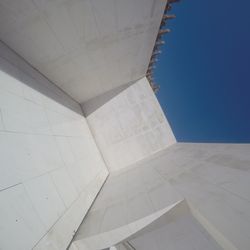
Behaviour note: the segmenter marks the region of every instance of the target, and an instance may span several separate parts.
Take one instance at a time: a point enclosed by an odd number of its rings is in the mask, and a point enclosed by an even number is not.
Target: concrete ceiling
[[[166,3],[162,0],[0,0],[0,39],[58,86],[80,103],[83,103],[90,99],[122,85],[140,78],[145,75]]]

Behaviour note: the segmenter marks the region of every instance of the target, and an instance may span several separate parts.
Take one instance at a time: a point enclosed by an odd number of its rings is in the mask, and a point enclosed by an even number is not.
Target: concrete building
[[[172,16],[166,17],[173,1],[149,0],[0,0],[0,217],[0,250],[7,250],[99,250],[103,249],[136,250],[184,250],[250,249],[250,144],[212,144],[178,143],[153,91],[154,87],[151,75],[161,35],[170,31],[161,28]]]

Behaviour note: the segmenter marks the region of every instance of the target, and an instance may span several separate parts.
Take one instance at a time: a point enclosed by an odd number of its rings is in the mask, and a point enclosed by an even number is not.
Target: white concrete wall
[[[79,105],[61,91],[4,45],[0,43],[0,249],[9,250],[48,249],[56,249],[61,250],[66,248],[107,176],[107,170],[89,129],[86,120],[83,116]]]
[[[194,215],[200,222],[219,243],[224,249],[231,250],[245,250],[249,249],[250,243],[250,165],[250,144],[175,144],[167,154],[154,164],[155,169],[169,182],[173,188],[186,198],[191,208]]]
[[[160,25],[166,2],[161,0],[62,0],[0,0],[0,40],[2,40],[56,84],[80,103],[85,102],[108,91],[135,80],[145,75]]]
[[[210,234],[221,246],[225,250],[248,250],[250,245],[250,161],[250,144],[206,144],[178,143],[162,151],[158,157],[143,164],[138,171],[144,172],[147,168],[152,168],[165,179],[165,182],[169,184],[177,193],[186,199],[194,216]]]
[[[118,245],[118,249],[133,250],[131,249],[142,250],[201,250],[223,250],[210,235],[204,229],[192,215],[186,202],[184,201],[177,205],[172,209],[153,222],[148,226],[144,228],[130,237],[121,244]],[[119,248],[123,245],[127,246],[127,248]]]
[[[102,152],[105,161],[110,171],[119,170],[142,159],[175,143],[176,141],[168,122],[165,117],[157,100],[146,78],[142,78],[98,109],[86,118],[87,120],[99,147]]]
[[[118,243],[133,235],[140,225],[138,221],[147,221],[150,216],[157,214],[179,200],[185,199],[192,214],[192,220],[173,222],[179,217],[174,214],[170,216],[166,215],[171,223],[164,225],[164,220],[160,219],[163,229],[153,233],[151,239],[155,238],[159,246],[156,250],[167,249],[173,250],[190,249],[216,249],[214,242],[215,240],[222,249],[231,250],[248,250],[250,245],[250,144],[205,144],[177,143],[148,158],[132,167],[111,174],[76,235],[73,242],[75,246],[90,246],[85,249],[101,249],[100,244],[104,248]],[[135,242],[136,249],[147,249],[143,244],[150,246],[149,237]],[[194,219],[200,223],[203,227],[193,225]],[[207,242],[207,232],[213,240]],[[166,239],[169,243],[166,249]],[[133,222],[137,226],[131,226]]]
[[[81,106],[85,116],[88,116],[96,110],[102,106],[110,100],[116,96],[134,83],[135,82],[130,82],[132,83],[128,83],[121,86],[113,89],[98,96],[91,99],[86,102],[82,103]]]

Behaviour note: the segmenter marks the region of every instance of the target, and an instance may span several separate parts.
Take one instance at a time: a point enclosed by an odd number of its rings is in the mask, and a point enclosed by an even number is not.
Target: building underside
[[[64,249],[79,250],[103,250],[107,249],[130,250],[186,250],[249,249],[250,243],[250,144],[234,144],[180,143],[176,141],[173,131],[155,96],[152,74],[162,35],[170,31],[164,26],[173,16],[171,11],[173,1],[144,0],[0,0],[0,203],[0,249],[7,250],[60,250]]]

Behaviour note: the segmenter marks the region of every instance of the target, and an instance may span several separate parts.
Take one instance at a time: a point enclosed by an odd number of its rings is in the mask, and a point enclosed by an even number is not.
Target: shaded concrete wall
[[[1,4],[0,27],[0,39],[8,45],[56,84],[80,103],[85,102],[108,91],[145,76],[166,3],[166,1],[158,0],[75,0],[52,1],[48,0],[17,0],[9,1],[3,0]]]
[[[130,83],[128,83],[121,86],[113,89],[103,94],[91,99],[88,101],[81,104],[83,111],[85,116],[88,116],[96,110],[102,106],[113,98],[133,84],[134,82]]]
[[[240,249],[245,250],[249,249],[250,241],[250,191],[249,187],[250,177],[250,144],[204,144],[178,143],[160,153],[162,155],[147,163],[143,164],[144,168],[150,167],[156,170],[165,180],[173,188],[186,199],[194,216],[217,242],[221,245],[223,249],[232,250]]]
[[[250,177],[250,144],[175,144],[165,156],[161,158],[161,164],[155,162],[154,168],[170,183],[173,188],[186,198],[194,215],[224,249],[231,250],[239,249],[244,250],[249,249],[250,243],[250,191],[249,187]]]
[[[112,99],[87,117],[87,120],[91,130],[102,153],[105,161],[110,171],[119,170],[171,145],[176,142],[175,138],[168,122],[146,78],[142,78]]]
[[[8,250],[47,249],[66,249],[66,248],[102,185],[108,173],[105,165],[88,127],[86,120],[83,116],[79,105],[4,45],[0,42],[0,173],[0,249]]]
[[[250,247],[250,191],[249,187],[250,177],[250,144],[205,144],[177,143],[119,172],[111,173],[104,187],[101,191],[75,237],[73,243],[80,250],[82,246],[92,250],[102,249],[130,239],[137,249],[146,249],[145,244],[156,250],[207,249],[246,250]],[[168,206],[172,206],[179,200],[185,200],[189,208],[188,216],[180,217],[176,211],[177,205],[172,208],[173,214],[166,211]],[[163,211],[167,220],[160,219],[161,225],[156,227],[150,227]],[[145,226],[145,232],[151,232],[144,237],[137,238],[137,234],[133,243],[134,235]],[[167,239],[169,243],[165,249]]]
[[[156,220],[148,226],[141,230],[136,233],[117,246],[117,250],[127,249],[128,250],[167,250],[192,250],[196,249],[199,250],[222,250],[222,249],[193,216],[186,202],[182,201],[174,207],[169,211]]]

